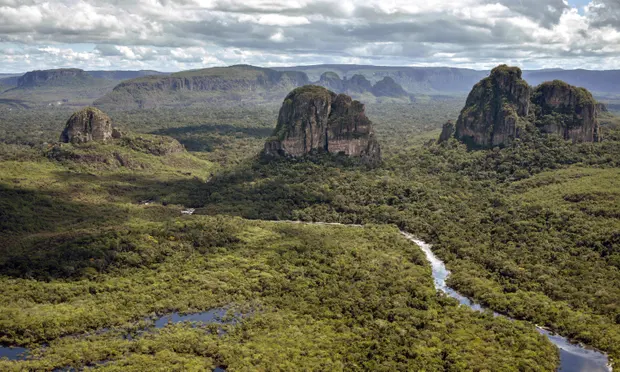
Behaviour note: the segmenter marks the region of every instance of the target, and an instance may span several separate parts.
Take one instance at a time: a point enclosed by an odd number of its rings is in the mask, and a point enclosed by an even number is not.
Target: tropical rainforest
[[[532,326],[537,324],[607,352],[614,360],[620,360],[620,120],[609,112],[601,119],[604,142],[576,144],[532,130],[507,146],[472,152],[454,139],[437,144],[442,123],[457,117],[465,96],[420,97],[413,103],[385,102],[366,106],[382,148],[383,163],[372,166],[344,156],[321,154],[305,159],[266,160],[259,155],[276,122],[279,105],[113,111],[108,113],[129,136],[106,143],[56,144],[70,112],[65,109],[3,109],[0,125],[0,343],[30,349],[25,360],[0,359],[0,370],[14,371],[78,369],[110,371],[298,370],[551,371],[558,366],[558,350]],[[430,268],[421,250],[398,233],[401,228],[432,244],[433,250],[450,268],[449,285],[494,311],[519,320],[514,322],[487,312],[475,312],[435,290]],[[175,312],[189,314],[215,309],[225,310],[225,321],[209,324],[185,322],[152,327],[157,317]],[[169,152],[160,135],[177,139],[187,151]],[[286,222],[332,222],[362,226],[335,226]]]

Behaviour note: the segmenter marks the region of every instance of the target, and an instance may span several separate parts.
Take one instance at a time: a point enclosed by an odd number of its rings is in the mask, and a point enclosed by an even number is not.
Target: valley
[[[467,92],[490,72],[454,71],[468,88],[463,91],[438,70],[427,69],[429,90],[385,68],[333,65],[330,85],[362,73],[372,88],[387,75],[407,93],[407,100],[365,92],[346,101],[350,89],[303,99],[292,97],[287,110],[279,111],[289,92],[308,82],[321,80],[322,65],[273,74],[270,69],[228,68],[133,78],[78,101],[100,108],[122,135],[99,140],[86,136],[60,138],[69,117],[83,105],[24,106],[2,102],[33,102],[48,94],[65,94],[64,88],[37,87],[29,97],[0,94],[0,283],[0,344],[29,348],[26,360],[0,359],[0,370],[17,371],[65,368],[117,371],[154,369],[185,370],[428,370],[554,371],[564,362],[557,347],[537,331],[535,324],[607,353],[611,363],[620,359],[620,210],[620,122],[609,94],[608,112],[600,111],[592,100],[600,137],[563,137],[566,120],[546,121],[569,113],[551,107],[551,99],[535,101],[539,108],[513,116],[523,126],[511,133],[512,105],[487,115],[483,103],[467,100]],[[448,120],[464,123],[502,111],[502,120],[491,121],[489,133],[502,133],[502,140],[474,151],[456,132],[439,144],[442,127]],[[404,231],[432,245],[430,251],[451,273],[445,284],[489,310],[475,311],[437,290],[428,255],[399,232]],[[189,314],[224,308],[235,321],[213,324],[180,322],[143,332],[154,320],[172,313]],[[371,152],[373,140],[380,144],[380,162],[356,158]],[[265,143],[279,141],[280,156],[264,157]],[[570,120],[570,128],[594,127],[594,121]],[[524,70],[523,79],[538,86],[534,74]],[[75,121],[75,130],[92,126],[93,121]],[[322,225],[317,222],[362,225],[358,227]],[[514,96],[493,95],[504,104]],[[466,127],[477,139],[479,125]],[[188,208],[196,209],[192,215],[180,213]],[[567,371],[589,371],[588,366]],[[316,87],[303,94],[317,94]]]

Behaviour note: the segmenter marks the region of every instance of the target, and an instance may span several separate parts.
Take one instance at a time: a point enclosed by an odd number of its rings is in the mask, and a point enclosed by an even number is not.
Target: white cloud
[[[22,71],[32,67],[49,68],[73,65],[86,68],[147,68],[167,70],[239,63],[249,63],[269,66],[287,64],[350,62],[401,65],[446,65],[485,68],[504,61],[535,68],[544,67],[620,68],[620,59],[615,58],[620,52],[620,2],[616,0],[593,0],[581,13],[563,0],[461,0],[456,7],[453,0],[131,0],[0,0],[0,68],[6,71]]]

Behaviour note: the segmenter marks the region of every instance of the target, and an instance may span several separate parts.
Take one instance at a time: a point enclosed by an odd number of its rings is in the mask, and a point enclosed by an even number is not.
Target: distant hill
[[[280,102],[293,89],[304,85],[313,84],[324,86],[338,93],[346,93],[365,102],[374,102],[378,96],[375,93],[390,99],[403,100],[409,102],[410,96],[402,87],[389,78],[374,86],[361,74],[342,81],[336,73],[323,74],[320,79],[311,80],[304,72],[291,70],[283,71],[246,65],[228,66],[186,71],[165,75],[142,77],[125,81],[116,86],[112,92],[97,100],[94,104],[107,110],[167,107],[182,107],[220,105],[235,105],[241,103],[255,104]]]
[[[157,75],[170,75],[167,73],[151,70],[126,71],[120,70],[105,71],[101,71],[86,71],[89,75],[95,78],[110,80],[115,80],[119,81],[133,79],[146,76]]]
[[[160,72],[147,70],[135,71],[88,71],[72,68],[62,68],[64,69],[41,70],[31,71],[24,74],[0,74],[0,105],[9,105],[13,107],[64,106],[82,106],[91,104],[94,100],[103,96],[114,88],[119,82],[123,80],[152,75],[166,75]]]
[[[538,85],[544,82],[556,80],[562,80],[572,85],[582,87],[594,92],[620,94],[620,70],[615,70],[597,71],[580,69],[578,70],[556,70],[524,71],[524,78],[532,85]]]
[[[349,65],[327,64],[325,65],[299,66],[276,68],[281,71],[298,71],[305,72],[311,80],[319,80],[321,75],[327,72],[332,72],[344,78],[349,78],[355,75],[362,75],[373,83],[377,82],[388,76],[410,93],[437,94],[466,93],[480,80],[488,76],[488,71],[481,71],[469,69],[440,67],[402,67],[362,65]],[[598,96],[604,93],[620,94],[620,70],[595,71],[582,69],[578,70],[545,69],[543,70],[523,70],[523,76],[531,85],[537,85],[546,81],[561,80],[573,85],[583,87],[593,92]]]
[[[59,87],[76,86],[93,85],[98,83],[94,78],[84,71],[80,69],[55,69],[51,70],[39,70],[28,72],[17,79],[17,88],[24,89],[43,87]]]
[[[270,69],[244,65],[235,66],[211,68],[179,72],[166,76],[150,76],[133,79],[120,83],[114,90],[96,101],[94,105],[110,109],[125,109],[167,107],[185,107],[209,104],[237,104],[241,102],[250,102],[255,103],[282,100],[291,89],[310,83],[305,73],[293,71],[283,72]]]
[[[366,77],[360,74],[353,75],[350,79],[341,79],[337,73],[330,71],[322,74],[317,82],[312,84],[322,86],[334,92],[347,94],[356,99],[362,100],[367,103],[376,99],[387,98],[397,99],[403,101],[407,101],[414,98],[390,77],[385,77],[377,82],[373,85]]]
[[[0,104],[11,104],[18,101],[21,107],[60,106],[82,106],[90,104],[93,100],[112,90],[119,81],[95,78],[83,70],[77,69],[56,69],[52,70],[39,70],[29,72],[17,78],[16,85],[0,94]]]
[[[324,72],[333,72],[344,78],[350,78],[357,74],[365,77],[372,83],[376,83],[386,77],[392,79],[410,93],[463,93],[468,92],[471,86],[486,76],[489,72],[464,69],[440,67],[436,68],[418,67],[389,67],[365,65],[347,65],[327,64],[329,65],[298,66],[277,69],[283,71],[301,71],[306,73],[311,80],[318,80]]]

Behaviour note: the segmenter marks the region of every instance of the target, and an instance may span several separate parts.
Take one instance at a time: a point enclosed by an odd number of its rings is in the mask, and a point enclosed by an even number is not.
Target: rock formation
[[[590,92],[585,89],[572,86],[564,82],[557,80],[544,83],[536,87],[532,96],[532,102],[535,106],[536,125],[543,133],[552,133],[577,142],[594,142],[598,140],[599,134],[599,124],[597,119],[600,108]]]
[[[366,79],[363,75],[359,74],[355,74],[350,79],[346,80],[345,85],[346,93],[351,94],[362,94],[368,92],[372,92],[372,85],[370,81]]]
[[[409,94],[397,83],[390,77],[385,77],[374,85],[361,74],[357,74],[349,79],[342,79],[334,72],[325,72],[315,84],[326,88],[337,93],[343,93],[356,96],[362,95],[368,93],[378,97],[409,97]]]
[[[385,77],[376,83],[372,88],[372,93],[376,96],[395,97],[399,97],[408,96],[408,93],[398,84],[390,77]]]
[[[339,75],[333,72],[326,72],[321,75],[319,81],[315,84],[321,86],[338,93],[341,93],[345,91],[345,87],[344,82]]]
[[[452,121],[448,121],[443,125],[441,134],[439,138],[439,143],[447,142],[448,140],[454,136],[455,130],[455,126],[453,122]]]
[[[91,141],[105,141],[113,137],[112,121],[108,116],[97,108],[88,107],[73,114],[67,122],[65,128],[60,137],[60,142],[71,143],[83,143]],[[114,135],[120,136],[120,131]]]
[[[266,142],[264,153],[268,156],[284,156],[299,157],[315,152],[342,153],[349,156],[361,157],[371,162],[380,161],[380,147],[374,136],[371,121],[366,117],[364,105],[344,94],[337,94],[320,86],[308,85],[296,89],[289,93],[285,99],[280,110],[277,124],[274,134],[274,138]]]
[[[57,84],[65,85],[69,82],[70,83],[85,82],[83,83],[91,82],[93,79],[88,73],[80,69],[56,69],[52,70],[39,70],[28,72],[17,79],[17,86],[20,88],[30,88],[43,85],[50,86],[59,85]]]
[[[535,125],[542,133],[553,133],[561,136],[567,140],[591,142],[599,140],[599,126],[597,118],[599,111],[599,107],[593,97],[586,89],[574,87],[560,81],[547,82],[533,89],[522,78],[522,73],[519,68],[502,65],[492,70],[491,74],[474,86],[457,121],[454,136],[472,148],[485,148],[503,145],[518,137],[521,130],[529,125]]]
[[[522,77],[520,68],[503,65],[493,69],[490,76],[477,83],[473,88],[467,99],[465,107],[461,112],[456,125],[455,136],[472,147],[490,147],[500,145],[517,136],[521,117],[527,117],[529,113],[531,89]]]
[[[227,105],[234,104],[239,100],[264,101],[279,100],[292,89],[309,83],[307,75],[302,72],[290,71],[282,72],[270,69],[244,65],[237,65],[228,67],[217,67],[198,70],[184,71],[167,75],[147,76],[121,82],[109,93],[94,102],[95,106],[103,108],[126,109],[168,107],[183,107],[195,105],[202,105],[206,103]]]

